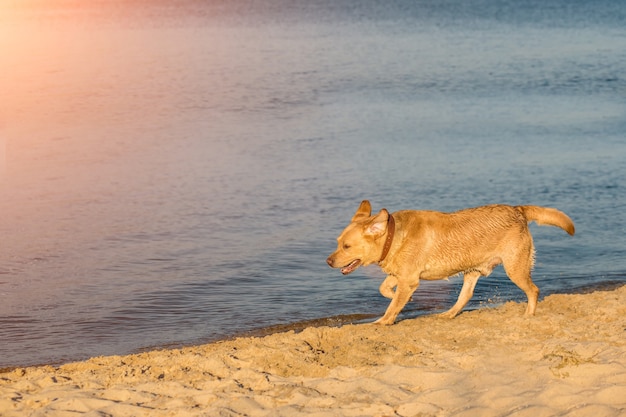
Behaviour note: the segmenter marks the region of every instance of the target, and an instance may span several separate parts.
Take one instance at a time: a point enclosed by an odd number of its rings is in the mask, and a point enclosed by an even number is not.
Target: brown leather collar
[[[383,248],[382,255],[379,261],[379,263],[383,261],[386,257],[389,251],[394,238],[395,230],[395,221],[392,215],[389,213],[388,222],[387,233],[387,237]]]

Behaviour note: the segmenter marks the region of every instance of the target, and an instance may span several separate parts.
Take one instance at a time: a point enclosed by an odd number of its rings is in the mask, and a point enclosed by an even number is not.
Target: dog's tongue
[[[341,273],[344,275],[350,274],[352,272],[356,269],[357,269],[360,264],[361,261],[358,259],[354,261],[353,261],[349,264],[341,269]]]

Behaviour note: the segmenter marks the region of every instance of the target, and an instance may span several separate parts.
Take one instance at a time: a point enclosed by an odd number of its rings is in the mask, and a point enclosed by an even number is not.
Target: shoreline
[[[176,342],[144,346],[125,352],[78,357],[55,361],[26,363],[12,365],[0,366],[0,374],[9,372],[16,369],[21,368],[48,366],[57,367],[70,363],[85,361],[97,356],[124,356],[158,350],[166,350],[179,349],[234,340],[239,338],[254,337],[262,337],[292,330],[297,333],[309,327],[340,327],[352,324],[366,324],[374,321],[381,316],[384,310],[378,313],[357,313],[316,318],[278,324],[273,324],[261,327],[236,331],[229,335],[202,338],[191,341]],[[584,294],[597,291],[610,291],[626,285],[626,281],[622,279],[610,279],[602,282],[592,283],[572,288],[568,292],[546,291],[546,295],[540,294],[539,301],[551,295]],[[411,309],[408,305],[400,315],[398,320],[410,320],[433,315],[446,311],[448,307],[444,307],[440,310]],[[496,308],[507,302],[523,302],[524,294],[516,298],[493,304],[473,304],[472,299],[464,309],[463,314],[480,309],[491,309]],[[615,275],[621,278],[623,274]]]
[[[298,332],[292,330],[261,336],[240,337],[197,346],[156,350],[121,356],[96,357],[85,361],[14,369],[0,373],[0,408],[5,416],[30,415],[67,415],[96,412],[118,416],[191,415],[247,415],[390,416],[507,415],[539,417],[544,415],[619,416],[626,411],[626,284],[613,289],[577,294],[552,294],[539,301],[536,317],[522,317],[525,303],[509,302],[495,308],[486,308],[465,312],[452,320],[429,316],[405,319],[393,326],[384,327],[367,324],[349,324],[338,327],[310,327]]]

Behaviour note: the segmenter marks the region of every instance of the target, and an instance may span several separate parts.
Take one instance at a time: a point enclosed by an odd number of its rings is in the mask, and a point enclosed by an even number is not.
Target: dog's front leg
[[[481,273],[477,271],[472,271],[464,273],[464,280],[462,288],[457,301],[453,307],[447,311],[439,315],[440,317],[452,319],[463,309],[472,296],[476,285],[481,275]]]
[[[395,294],[394,289],[397,285],[398,282],[396,277],[392,275],[388,275],[384,281],[381,284],[379,288],[380,293],[386,298],[393,299]]]
[[[394,323],[396,318],[411,297],[413,293],[417,288],[419,284],[419,279],[413,285],[396,279],[397,283],[396,291],[393,294],[392,300],[385,313],[381,318],[374,322],[376,324],[390,325]]]

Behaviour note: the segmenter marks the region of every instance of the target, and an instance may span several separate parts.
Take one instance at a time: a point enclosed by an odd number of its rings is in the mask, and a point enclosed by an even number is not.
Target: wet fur
[[[370,204],[366,199],[360,205],[351,222],[339,236],[337,250],[328,257],[327,262],[332,268],[341,268],[344,274],[350,273],[360,266],[377,263],[388,276],[380,286],[380,293],[391,300],[386,312],[376,323],[389,325],[394,323],[397,316],[419,286],[420,280],[439,280],[462,273],[464,282],[456,304],[441,316],[453,318],[462,310],[472,296],[479,277],[488,276],[496,266],[502,264],[507,275],[527,295],[528,301],[525,315],[534,315],[540,289],[532,282],[531,273],[534,262],[534,244],[527,224],[533,220],[539,224],[560,227],[572,236],[575,232],[574,224],[568,216],[557,209],[532,206],[491,205],[467,209],[452,213],[406,210],[393,213],[396,226],[395,235],[388,254],[384,260],[380,261],[383,245],[386,238],[389,213],[384,209],[372,217]]]

